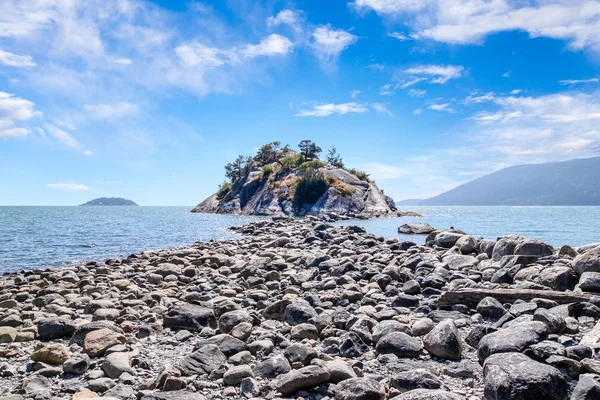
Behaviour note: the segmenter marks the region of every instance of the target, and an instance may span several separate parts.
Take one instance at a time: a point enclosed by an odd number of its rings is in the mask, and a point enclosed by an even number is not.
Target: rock
[[[38,349],[32,353],[31,358],[33,361],[46,363],[53,364],[62,364],[67,361],[70,357],[69,350],[65,345],[58,343],[52,343]]]
[[[432,226],[426,223],[418,222],[414,223],[410,223],[404,224],[398,228],[398,232],[404,234],[428,234],[436,230]]]
[[[573,268],[579,276],[586,272],[600,272],[600,246],[595,249],[578,256],[573,260]]]
[[[293,370],[285,374],[279,376],[273,381],[271,383],[272,388],[285,396],[291,395],[302,389],[310,389],[327,381],[331,377],[325,368],[319,366],[311,365],[297,370]]]
[[[291,371],[291,367],[289,362],[283,355],[277,355],[272,357],[265,359],[256,365],[253,370],[256,375],[262,378],[268,379],[277,377],[277,376],[285,374]]]
[[[576,386],[571,395],[570,400],[591,400],[600,399],[600,376],[595,374],[584,374],[579,376],[579,380]]]
[[[423,347],[430,353],[440,358],[452,360],[456,360],[461,358],[462,350],[462,344],[460,335],[453,320],[448,319],[438,324],[436,327],[423,338]]]
[[[518,243],[515,248],[513,254],[516,255],[532,256],[541,257],[549,256],[553,255],[554,251],[553,247],[535,239],[526,238]]]
[[[555,266],[542,269],[537,277],[535,281],[554,290],[561,291],[573,290],[578,281],[578,277],[574,270],[570,267]]]
[[[491,355],[484,363],[484,384],[485,398],[493,400],[528,400],[537,399],[560,400],[566,399],[569,389],[568,383],[556,368],[532,360],[523,354],[512,352],[508,353]]]
[[[257,397],[260,393],[260,386],[258,382],[250,376],[246,378],[242,379],[240,386],[240,391],[243,396],[247,398],[252,398]]]
[[[37,396],[41,397],[45,394],[50,392],[52,388],[52,381],[46,377],[39,375],[31,375],[24,379],[21,386],[22,389],[25,394],[35,397]]]
[[[291,339],[309,339],[318,340],[318,330],[314,325],[306,323],[308,324],[300,324],[293,327],[291,331]]]
[[[116,333],[122,334],[124,333],[122,329],[116,326],[111,322],[101,321],[97,321],[78,326],[70,340],[68,345],[76,344],[82,346],[84,345],[84,339],[87,334],[94,331],[102,329],[108,329]]]
[[[283,316],[286,322],[287,322],[291,325],[296,325],[306,323],[312,318],[318,315],[316,311],[311,307],[309,303],[303,300],[295,300],[285,307]]]
[[[103,393],[116,386],[116,384],[112,379],[108,378],[99,378],[88,381],[87,386],[88,389],[95,392],[102,393]]]
[[[300,362],[304,364],[308,364],[312,359],[317,358],[317,354],[315,350],[311,346],[304,344],[299,343],[295,343],[285,348],[284,353],[285,357],[292,363],[296,362]]]
[[[521,352],[531,345],[535,344],[545,339],[548,333],[546,325],[537,321],[532,322],[527,322],[516,324],[485,336],[480,341],[478,347],[478,356],[481,363],[488,357],[493,354],[499,353],[516,352]]]
[[[208,400],[203,394],[187,391],[170,391],[168,392],[156,392],[145,394],[140,400]]]
[[[60,339],[66,337],[71,337],[77,328],[74,322],[69,319],[62,317],[56,318],[46,318],[39,321],[37,327],[39,340],[51,340]]]
[[[9,343],[14,342],[17,336],[17,330],[11,327],[6,327],[0,326],[0,344],[5,343]]]
[[[186,357],[179,363],[178,368],[184,376],[190,376],[204,373],[208,374],[226,364],[227,358],[215,344],[207,344]]]
[[[341,359],[334,359],[336,360],[327,361],[324,366],[330,375],[329,382],[337,383],[349,379],[357,377],[356,373],[352,367],[345,361]]]
[[[430,332],[435,327],[435,323],[431,319],[427,318],[421,318],[413,323],[411,330],[411,336],[423,336]]]
[[[421,352],[422,348],[421,341],[401,332],[391,332],[380,339],[376,346],[376,351],[381,354],[393,354],[399,357],[417,357]]]
[[[252,323],[253,319],[246,311],[240,310],[236,310],[228,312],[221,315],[218,322],[220,332],[225,334],[229,334],[234,327],[239,324],[244,323]]]
[[[502,317],[506,313],[506,309],[503,306],[499,301],[492,297],[486,297],[480,301],[477,306],[477,312],[485,318],[489,318],[498,319]]]
[[[546,325],[549,333],[559,333],[563,331],[566,327],[566,323],[565,319],[561,316],[555,313],[553,313],[545,309],[536,309],[533,316],[533,320],[542,322]]]
[[[217,345],[220,350],[224,355],[228,357],[232,356],[237,353],[247,350],[247,346],[246,343],[239,339],[235,338],[230,335],[224,334],[219,334],[221,335],[216,335],[210,338],[205,341],[206,344],[212,344]]]
[[[90,358],[85,353],[80,355],[74,356],[67,360],[62,366],[63,372],[66,374],[78,375],[82,375],[89,369],[90,363]]]
[[[408,371],[402,372],[391,377],[390,385],[402,393],[417,389],[438,389],[442,387],[442,381],[430,371],[426,369],[416,369]]]
[[[214,329],[217,329],[217,321],[212,309],[202,307],[187,303],[180,302],[170,308],[163,318],[163,326],[166,327],[178,329],[185,329],[193,332],[196,331],[200,331],[207,327]]]
[[[117,353],[112,353],[105,357],[104,361],[102,364],[102,369],[106,374],[108,376],[113,379],[117,379],[124,373],[133,373],[133,369],[131,367],[130,355],[128,353],[120,352],[115,352]]]
[[[109,329],[98,329],[100,330],[95,330],[85,335],[83,346],[85,353],[93,357],[101,355],[109,348],[113,346],[126,343],[126,339],[124,335],[114,332]]]
[[[442,390],[416,389],[400,395],[394,398],[397,400],[464,400],[464,397],[454,393]]]
[[[255,376],[250,366],[246,365],[241,365],[235,366],[227,370],[223,376],[223,382],[228,385],[239,385],[244,378],[253,377]]]
[[[600,272],[584,272],[579,279],[579,287],[582,291],[591,292],[600,292]]]
[[[367,378],[354,378],[345,380],[337,385],[335,392],[335,400],[384,400],[386,396],[385,389],[380,383],[375,380]]]
[[[435,242],[437,245],[448,249],[454,246],[456,243],[463,235],[461,234],[448,231],[444,231],[436,235]]]

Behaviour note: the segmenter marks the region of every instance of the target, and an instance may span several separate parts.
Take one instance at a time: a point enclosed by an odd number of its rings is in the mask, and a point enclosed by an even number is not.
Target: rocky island
[[[103,197],[92,200],[80,205],[81,206],[139,206],[131,200],[126,199],[122,198],[112,197],[108,198],[106,197]]]
[[[270,399],[285,398],[320,400],[531,400],[598,399],[600,382],[600,244],[556,249],[538,240],[513,235],[487,240],[455,230],[436,230],[428,234],[425,245],[375,236],[356,226],[332,226],[313,216],[302,219],[274,218],[233,229],[241,236],[237,240],[198,242],[186,248],[154,251],[62,269],[40,269],[3,275],[0,282],[0,396],[13,394],[3,399],[131,399],[154,400]]]
[[[323,162],[318,156],[323,150],[312,141],[304,140],[299,145],[299,151],[292,150],[289,146],[282,146],[280,142],[275,142],[262,146],[256,155],[252,157],[240,156],[233,162],[225,166],[228,181],[224,182],[216,193],[209,197],[191,211],[202,213],[225,213],[255,215],[278,216],[332,215],[357,218],[392,217],[397,216],[397,210],[393,200],[384,194],[369,177],[369,174],[346,167],[336,149],[332,148]]]

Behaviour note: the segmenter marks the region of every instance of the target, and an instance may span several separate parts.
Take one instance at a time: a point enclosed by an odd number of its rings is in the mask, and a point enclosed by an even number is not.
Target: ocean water
[[[69,265],[85,260],[124,256],[145,250],[160,249],[189,245],[199,240],[226,239],[236,236],[226,229],[231,226],[247,224],[257,217],[202,214],[190,213],[191,207],[22,207],[0,206],[0,272],[11,271],[35,267]]]
[[[40,267],[70,265],[86,260],[125,256],[145,250],[158,249],[189,245],[198,240],[225,239],[236,237],[226,228],[260,219],[259,217],[202,214],[190,214],[191,207],[0,207],[0,272]],[[341,221],[339,225],[363,225],[369,232],[386,237],[398,237],[420,243],[424,242],[424,236],[402,235],[397,233],[397,227],[407,222],[424,221],[437,228],[448,228],[452,226],[472,234],[494,239],[499,236],[514,233],[540,239],[555,246],[566,244],[577,246],[600,242],[600,207],[403,207],[404,211],[412,210],[423,214],[425,218],[406,218],[378,219],[363,221]]]
[[[423,215],[423,218],[398,218],[356,221],[350,223],[365,227],[369,232],[386,237],[397,237],[419,243],[424,243],[425,235],[406,235],[397,233],[397,228],[404,223],[415,222],[425,222],[437,229],[444,229],[452,227],[473,235],[481,236],[487,239],[495,239],[500,236],[511,234],[517,234],[541,240],[554,246],[561,246],[567,244],[575,247],[600,242],[600,206],[550,206],[546,207],[530,206],[525,207],[509,206],[482,207],[440,206],[415,206],[411,207],[400,207],[401,211],[415,211]],[[341,221],[337,225],[350,225],[349,221]]]

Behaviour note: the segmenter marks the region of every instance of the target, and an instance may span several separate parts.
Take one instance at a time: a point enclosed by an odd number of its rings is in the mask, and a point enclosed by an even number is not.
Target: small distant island
[[[79,206],[139,206],[131,200],[115,197],[102,197],[100,198],[94,199],[85,203]]]
[[[225,166],[227,180],[220,186],[218,191],[193,209],[192,212],[278,216],[330,215],[332,217],[372,218],[397,216],[397,210],[392,199],[384,194],[366,172],[346,167],[340,155],[334,147],[330,149],[323,159],[319,158],[322,150],[317,144],[309,140],[303,140],[296,151],[278,141],[263,145],[254,156],[240,156],[234,161]]]

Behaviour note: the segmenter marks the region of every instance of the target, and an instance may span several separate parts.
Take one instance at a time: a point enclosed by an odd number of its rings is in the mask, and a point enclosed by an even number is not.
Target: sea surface
[[[145,250],[161,249],[188,245],[200,240],[236,238],[227,228],[244,224],[261,218],[258,217],[202,214],[190,213],[191,207],[22,207],[0,206],[0,272],[51,266],[72,265],[87,260],[124,256]],[[423,214],[425,218],[400,218],[359,221],[341,221],[339,225],[362,225],[370,232],[386,237],[397,237],[419,243],[424,243],[424,236],[403,235],[397,234],[397,228],[404,223],[420,221],[429,223],[436,228],[448,228],[452,226],[472,234],[495,240],[498,236],[514,233],[539,239],[555,246],[566,244],[577,246],[600,242],[600,207],[402,207],[403,211],[411,210]]]

